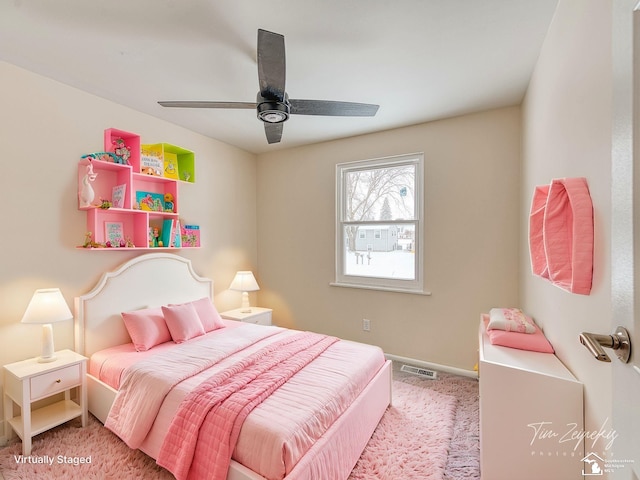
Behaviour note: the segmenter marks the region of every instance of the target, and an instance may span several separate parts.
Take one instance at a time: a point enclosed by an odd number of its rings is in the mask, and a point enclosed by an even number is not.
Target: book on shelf
[[[119,247],[124,241],[124,233],[123,222],[118,222],[104,221],[105,235],[105,245],[108,241],[108,246]]]
[[[136,201],[137,205],[140,210],[149,211],[156,211],[160,212],[164,211],[165,206],[164,199],[164,195],[160,193],[140,191],[136,191]]]
[[[161,239],[163,247],[170,247],[172,238],[174,223],[174,219],[164,219],[161,234]]]
[[[126,184],[122,184],[113,187],[112,192],[112,207],[117,208],[124,208],[124,202],[126,190]]]
[[[140,173],[155,176],[164,176],[164,162],[162,149],[161,145],[141,145],[140,169]]]
[[[181,234],[181,228],[179,218],[174,221],[171,238],[171,247],[180,248],[182,247]]]
[[[177,180],[179,179],[178,168],[178,158],[176,153],[168,152],[164,151],[164,177],[173,179]]]
[[[200,227],[197,225],[184,225],[181,229],[181,237],[183,247],[200,247]]]

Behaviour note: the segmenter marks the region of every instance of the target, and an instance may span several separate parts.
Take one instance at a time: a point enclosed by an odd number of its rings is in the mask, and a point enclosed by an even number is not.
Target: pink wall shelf
[[[91,238],[95,245],[92,249],[85,245],[78,247],[93,251],[135,250],[139,249],[152,250],[174,250],[178,248],[199,248],[197,247],[150,247],[150,228],[161,228],[172,220],[175,225],[179,220],[179,183],[186,183],[175,175],[176,179],[142,173],[140,136],[126,131],[111,128],[104,131],[104,152],[120,154],[117,158],[110,155],[93,154],[85,155],[78,163],[77,177],[78,185],[78,209],[86,213],[86,232],[91,232]],[[189,158],[187,165],[191,173],[189,183],[193,183],[195,175],[194,153],[171,145]],[[92,172],[94,180],[88,181],[89,189],[85,185],[85,177]],[[104,200],[112,203],[109,208],[102,208]],[[111,248],[97,248],[104,245],[109,240]],[[172,202],[166,204],[167,194],[171,196]],[[89,190],[93,190],[93,199],[87,203],[90,197]],[[124,240],[122,247],[117,239]],[[120,197],[120,205],[116,204]],[[115,146],[120,147],[117,152]],[[170,144],[158,144],[164,146]]]

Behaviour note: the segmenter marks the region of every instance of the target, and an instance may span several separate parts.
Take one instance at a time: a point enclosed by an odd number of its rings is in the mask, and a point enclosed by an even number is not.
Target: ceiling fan
[[[256,109],[258,118],[264,122],[266,137],[269,144],[280,142],[283,130],[283,123],[288,120],[290,115],[352,116],[374,116],[378,109],[379,105],[350,102],[296,99],[290,99],[285,90],[286,67],[285,60],[285,48],[283,35],[259,29],[257,40],[257,56],[259,87],[256,102],[183,101],[158,101],[162,107],[199,108]]]

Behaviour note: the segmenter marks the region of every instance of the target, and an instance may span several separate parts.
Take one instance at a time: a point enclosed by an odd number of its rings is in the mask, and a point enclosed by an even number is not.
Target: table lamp
[[[42,356],[38,358],[38,362],[43,363],[55,361],[52,323],[67,320],[72,320],[73,316],[59,288],[36,289],[20,323],[35,324],[43,324],[42,347]]]
[[[256,291],[260,289],[253,274],[251,271],[238,271],[235,276],[229,288],[231,290],[242,292],[242,296],[241,313],[250,313],[251,310],[248,293],[250,291]]]

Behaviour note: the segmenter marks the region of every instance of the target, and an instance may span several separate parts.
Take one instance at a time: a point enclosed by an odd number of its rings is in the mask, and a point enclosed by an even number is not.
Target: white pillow
[[[487,330],[501,330],[521,333],[532,334],[536,332],[535,327],[531,319],[524,314],[519,308],[492,308],[489,313],[490,315],[489,322],[487,326]]]

